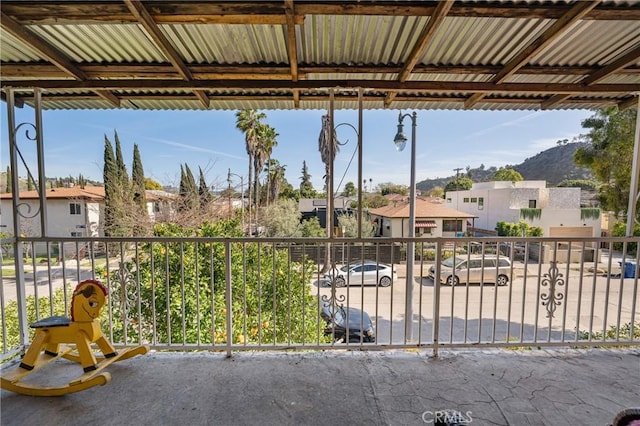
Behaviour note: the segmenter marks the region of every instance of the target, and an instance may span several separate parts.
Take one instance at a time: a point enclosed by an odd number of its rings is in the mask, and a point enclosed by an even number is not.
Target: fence
[[[1,280],[2,352],[6,357],[30,342],[29,323],[51,315],[69,315],[71,291],[80,280],[97,279],[105,283],[111,293],[101,319],[105,333],[117,347],[145,343],[158,350],[262,350],[371,348],[462,347],[637,345],[640,341],[640,314],[638,310],[638,238],[563,239],[541,238],[489,238],[380,239],[159,238],[27,239],[19,243],[5,239],[2,244],[18,244],[19,252],[31,255],[20,262],[9,262],[4,251]],[[405,245],[412,242],[416,244],[413,283],[406,283]],[[36,257],[35,245],[45,246],[45,256]],[[370,259],[368,266],[358,268],[356,264]],[[603,243],[619,251],[600,249]],[[66,248],[52,255],[54,246]]]

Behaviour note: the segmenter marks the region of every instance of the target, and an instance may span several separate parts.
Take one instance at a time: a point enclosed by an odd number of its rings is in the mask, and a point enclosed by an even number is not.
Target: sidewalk
[[[416,425],[433,424],[434,416],[446,409],[458,411],[474,425],[608,425],[622,409],[640,406],[640,349],[556,349],[525,351],[476,349],[472,350],[442,351],[439,359],[431,358],[431,351],[266,353],[237,353],[230,359],[219,353],[153,353],[109,366],[112,381],[105,386],[57,398],[29,397],[1,391],[1,425],[63,424],[138,425],[326,425],[338,424],[359,425]],[[65,371],[67,381],[78,373],[77,366],[62,360],[50,367]]]

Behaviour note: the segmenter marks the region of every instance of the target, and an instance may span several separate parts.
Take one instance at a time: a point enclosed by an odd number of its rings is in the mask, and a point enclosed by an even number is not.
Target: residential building
[[[418,198],[415,205],[415,237],[448,237],[465,235],[474,225],[475,215],[455,210],[446,205],[444,200],[437,198],[424,199]],[[400,203],[375,209],[369,211],[369,217],[375,227],[375,236],[400,238],[409,236],[409,227],[410,209],[409,203]]]
[[[501,181],[474,183],[470,190],[456,191],[448,191],[446,195],[447,205],[457,210],[477,216],[475,224],[476,234],[495,235],[496,224],[501,221],[517,223],[524,219],[530,226],[542,227],[544,237],[600,237],[601,227],[601,220],[597,210],[592,208],[581,208],[581,188],[548,188],[545,181],[523,181],[517,182]]]
[[[105,198],[104,187],[94,186],[71,186],[66,187],[47,189],[46,194],[47,225],[48,235],[54,237],[104,237],[103,223]],[[37,191],[25,191],[20,193],[20,205],[19,210],[24,218],[22,226],[28,236],[39,236],[39,200]],[[146,191],[147,211],[152,221],[165,220],[171,219],[173,212],[173,205],[172,201],[175,195],[164,191],[151,191]],[[2,193],[0,197],[0,232],[13,234],[12,193]]]
[[[316,198],[312,199],[299,199],[299,209],[303,221],[314,217],[317,217],[322,228],[326,228],[327,198]],[[350,197],[339,196],[334,198],[334,215],[333,217],[334,227],[338,228],[338,216],[352,211],[351,206],[353,199]]]

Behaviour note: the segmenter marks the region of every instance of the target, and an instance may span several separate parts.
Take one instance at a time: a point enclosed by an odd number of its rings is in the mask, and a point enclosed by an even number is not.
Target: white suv
[[[505,286],[508,282],[511,271],[511,264],[508,258],[499,256],[468,256],[463,255],[447,258],[441,263],[440,272],[440,281],[453,286],[461,282],[478,283],[494,283],[500,286]],[[429,277],[435,280],[435,265],[432,265],[429,270]]]

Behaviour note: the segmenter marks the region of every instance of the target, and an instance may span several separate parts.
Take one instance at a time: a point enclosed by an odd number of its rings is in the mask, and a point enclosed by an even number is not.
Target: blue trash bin
[[[634,262],[625,262],[624,271],[624,278],[635,278],[636,274],[636,263]]]

